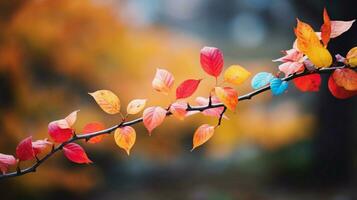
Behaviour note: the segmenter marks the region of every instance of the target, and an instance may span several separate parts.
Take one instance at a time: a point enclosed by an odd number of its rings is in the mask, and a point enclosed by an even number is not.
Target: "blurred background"
[[[332,20],[349,20],[357,18],[353,1],[250,0],[78,0],[0,0],[0,153],[13,154],[19,141],[32,134],[35,140],[47,137],[47,125],[50,121],[62,118],[76,109],[81,109],[75,128],[79,133],[87,122],[100,121],[109,127],[121,121],[119,116],[109,116],[100,110],[88,93],[100,89],[111,89],[121,98],[123,107],[133,98],[148,98],[148,105],[168,105],[174,98],[173,94],[166,97],[152,90],[151,83],[157,67],[165,68],[173,73],[177,84],[188,78],[204,78],[197,95],[207,96],[207,91],[215,82],[202,71],[199,62],[199,51],[204,46],[215,46],[223,50],[225,58],[225,67],[239,63],[254,74],[260,71],[277,72],[277,64],[270,61],[281,56],[281,50],[291,49],[294,39],[293,28],[296,24],[296,17],[311,24],[317,31],[322,23],[322,10],[326,6]],[[190,116],[182,122],[170,117],[149,137],[142,124],[136,125],[137,141],[129,157],[115,145],[112,135],[107,136],[103,142],[95,145],[81,143],[95,164],[89,165],[78,165],[70,163],[60,152],[40,166],[37,173],[0,181],[1,199],[188,199],[246,199],[250,200],[301,199],[349,200],[357,199],[357,137],[357,99],[337,100],[329,94],[325,77],[320,93],[301,93],[291,84],[288,94],[273,99],[268,92],[238,104],[237,113],[228,113],[229,120],[224,120],[210,141],[191,153],[192,136],[196,128],[203,123],[216,124],[216,119],[199,115]],[[329,43],[329,50],[334,54],[346,55],[347,51],[357,44],[357,24],[350,31]],[[251,90],[248,82],[238,88],[239,94],[243,94]]]

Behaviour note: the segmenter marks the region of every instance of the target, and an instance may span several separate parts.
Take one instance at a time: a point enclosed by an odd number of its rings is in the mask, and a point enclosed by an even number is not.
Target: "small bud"
[[[357,47],[352,48],[348,53],[347,52],[345,63],[351,67],[357,67]]]

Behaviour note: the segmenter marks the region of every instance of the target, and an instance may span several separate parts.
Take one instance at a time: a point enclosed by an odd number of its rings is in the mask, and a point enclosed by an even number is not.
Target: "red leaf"
[[[30,136],[26,138],[19,143],[16,149],[16,156],[20,161],[24,161],[33,159],[35,157],[35,153],[32,146],[32,136]]]
[[[305,76],[299,77],[295,79],[293,79],[293,81],[295,85],[300,91],[305,92],[315,92],[319,91],[321,83],[321,78],[320,74],[311,74]]]
[[[17,163],[15,157],[11,155],[8,155],[0,153],[0,171],[1,171],[3,175],[4,174],[8,171],[9,166],[14,165]]]
[[[85,133],[91,133],[103,130],[105,129],[105,127],[102,123],[98,122],[93,122],[86,124],[82,132]],[[103,139],[105,135],[99,135],[97,136],[93,137],[87,141],[90,143],[94,144],[99,142]]]
[[[74,132],[74,130],[70,127],[68,123],[65,119],[61,119],[61,120],[54,121],[48,124],[48,132],[51,137],[54,141],[55,142],[61,143],[66,141],[70,139],[72,136]]]
[[[324,45],[327,46],[328,43],[330,39],[331,33],[331,22],[327,12],[326,8],[324,8],[323,15],[324,24],[321,27],[321,39]]]
[[[186,98],[191,96],[196,90],[201,81],[201,79],[196,80],[194,79],[190,79],[186,80],[179,85],[176,90],[176,99]]]
[[[45,138],[44,140],[38,140],[34,142],[32,142],[32,145],[35,155],[39,154],[50,145],[52,145],[52,143],[47,140],[49,139]]]
[[[64,155],[71,161],[80,164],[88,164],[93,162],[88,158],[88,157],[83,148],[79,145],[75,143],[69,143],[63,147]]]
[[[208,74],[217,78],[220,74],[222,71],[224,62],[223,57],[223,53],[218,48],[214,47],[205,47],[201,49],[200,56],[200,60],[201,66],[204,70]]]
[[[337,85],[332,75],[331,75],[328,82],[328,87],[330,91],[333,96],[339,99],[346,99],[351,97],[355,95],[357,95],[357,91],[349,91],[344,89],[344,88]]]

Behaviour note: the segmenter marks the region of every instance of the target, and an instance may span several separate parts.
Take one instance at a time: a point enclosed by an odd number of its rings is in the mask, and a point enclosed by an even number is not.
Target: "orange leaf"
[[[135,129],[129,126],[124,126],[126,127],[122,127],[115,130],[114,137],[116,144],[121,148],[125,150],[128,155],[130,155],[130,150],[133,146],[135,142],[136,138],[136,133]]]
[[[116,114],[120,112],[120,101],[118,97],[112,92],[108,90],[99,90],[92,93],[89,93],[95,100],[97,103],[102,109],[104,111],[109,114]]]
[[[84,128],[83,129],[82,133],[87,134],[87,133],[91,133],[103,130],[105,129],[105,127],[102,123],[98,122],[92,122],[87,124],[86,124]],[[88,143],[94,144],[99,142],[105,137],[104,133],[103,135],[99,135],[91,138],[88,140]]]
[[[208,141],[213,135],[214,133],[214,126],[211,126],[207,124],[202,124],[195,132],[193,138],[193,147],[191,151]]]
[[[332,57],[328,50],[322,46],[322,45],[317,35],[314,31],[311,26],[299,20],[297,20],[297,26],[295,29],[295,33],[297,37],[297,45],[298,49],[306,55],[307,55],[311,62],[317,67],[329,67],[332,63]]]
[[[145,109],[143,113],[143,121],[144,125],[147,129],[149,131],[149,135],[151,135],[152,130],[161,124],[164,120],[166,116],[167,111],[164,109],[158,106],[154,107],[150,107]]]
[[[324,24],[321,27],[321,39],[325,47],[326,47],[330,39],[331,33],[331,22],[327,12],[326,8],[324,8],[323,15]]]
[[[161,92],[164,94],[168,94],[170,91],[174,83],[174,78],[172,74],[171,73],[164,69],[161,69],[157,68],[155,76],[152,82],[152,86],[156,91]]]
[[[328,87],[330,91],[333,96],[339,99],[346,99],[351,97],[357,95],[357,91],[349,91],[344,89],[344,88],[337,85],[333,77],[333,75],[332,74],[329,78],[328,83]]]
[[[228,109],[234,111],[236,107],[238,102],[238,95],[237,91],[230,87],[223,87],[225,88],[219,87],[215,87],[215,93],[217,97]]]
[[[174,116],[179,119],[182,120],[184,119],[187,113],[186,108],[187,110],[187,106],[188,107],[186,102],[176,102],[172,104],[171,105],[169,110],[173,115]]]
[[[354,70],[346,68],[342,69],[338,69],[334,71],[332,75],[337,85],[349,91],[357,91],[357,72],[354,71]]]

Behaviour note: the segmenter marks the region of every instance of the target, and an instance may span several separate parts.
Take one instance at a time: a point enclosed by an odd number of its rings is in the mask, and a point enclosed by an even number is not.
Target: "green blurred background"
[[[240,64],[253,73],[261,71],[277,72],[277,64],[270,61],[281,56],[280,50],[290,49],[294,40],[293,28],[296,22],[296,17],[311,24],[317,30],[322,22],[322,9],[326,6],[332,20],[349,20],[357,18],[353,1],[246,0],[86,0],[0,0],[0,152],[12,155],[19,140],[31,135],[36,139],[48,138],[47,125],[50,121],[64,117],[73,110],[81,109],[75,127],[78,133],[88,121],[100,121],[110,126],[120,122],[120,116],[109,116],[103,113],[87,93],[100,89],[111,89],[120,97],[124,106],[133,98],[148,98],[148,104],[166,106],[172,101],[173,95],[165,98],[150,87],[157,67],[166,68],[175,75],[176,84],[188,78],[204,78],[197,95],[207,96],[207,91],[215,83],[201,70],[199,62],[199,50],[204,46],[215,46],[223,50],[225,57],[225,67],[234,64]],[[190,153],[193,131],[202,123],[216,124],[216,119],[196,114],[182,122],[170,117],[149,137],[143,125],[136,125],[137,141],[129,157],[115,145],[112,135],[106,137],[104,141],[95,145],[81,143],[95,164],[81,166],[68,162],[60,152],[38,168],[37,173],[0,181],[0,199],[222,199],[268,200],[273,199],[317,199],[348,200],[357,199],[357,147],[357,113],[356,98],[345,100],[336,100],[328,93],[325,76],[320,93],[299,93],[292,84],[287,94],[273,99],[269,92],[238,104],[237,112],[228,114],[230,120],[224,120],[209,143]],[[357,44],[357,24],[351,30],[330,43],[329,48],[332,53],[345,55],[348,50]],[[240,95],[251,90],[248,82],[237,88]]]

